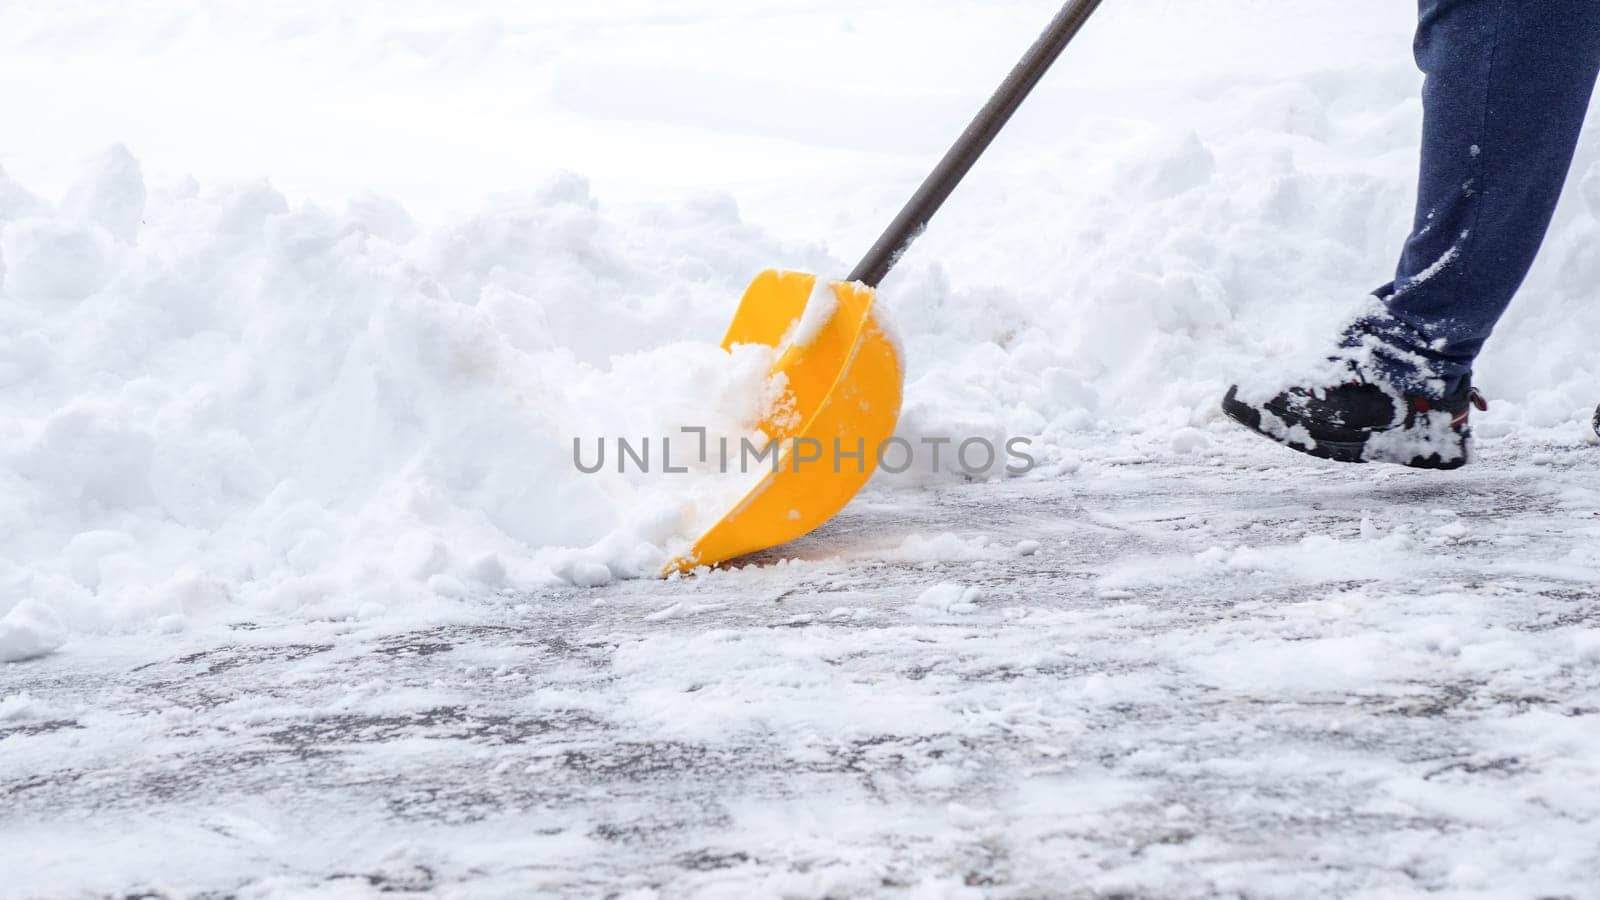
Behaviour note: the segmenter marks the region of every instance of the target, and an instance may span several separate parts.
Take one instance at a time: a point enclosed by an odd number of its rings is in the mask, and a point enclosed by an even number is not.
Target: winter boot
[[[1264,402],[1249,402],[1240,398],[1238,386],[1230,388],[1221,406],[1225,414],[1246,427],[1292,449],[1320,458],[1349,463],[1386,462],[1424,469],[1456,469],[1468,463],[1470,438],[1469,416],[1472,409],[1487,410],[1485,399],[1465,378],[1461,387],[1440,401],[1421,396],[1404,396],[1353,371],[1351,381],[1330,387],[1292,387]]]

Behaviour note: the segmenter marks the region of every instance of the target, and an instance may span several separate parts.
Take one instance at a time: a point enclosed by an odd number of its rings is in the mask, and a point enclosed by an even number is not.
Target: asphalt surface
[[[138,897],[369,896],[426,892],[454,896],[1302,896],[1484,891],[1522,896],[1593,896],[1600,854],[1600,460],[1593,449],[1498,443],[1477,466],[1451,476],[1313,464],[1249,443],[1219,462],[1105,458],[1045,480],[869,493],[822,533],[741,569],[695,578],[473,598],[453,621],[367,623],[241,620],[176,636],[114,636],[81,641],[46,659],[4,667],[0,751],[0,895]]]

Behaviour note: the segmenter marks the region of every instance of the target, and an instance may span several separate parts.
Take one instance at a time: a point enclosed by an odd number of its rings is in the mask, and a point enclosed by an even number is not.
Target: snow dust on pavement
[[[698,579],[476,598],[447,621],[412,626],[341,621],[238,623],[228,637],[180,637],[158,648],[113,638],[9,672],[0,728],[7,761],[0,861],[19,896],[69,885],[97,894],[361,895],[423,889],[478,895],[768,896],[1311,895],[1448,891],[1581,897],[1600,858],[1600,636],[1592,587],[1600,573],[1600,461],[1556,447],[1505,442],[1460,478],[1305,465],[1250,442],[1226,449],[1223,466],[1162,455],[1082,464],[1070,479],[943,487],[909,497],[874,493],[786,559]]]

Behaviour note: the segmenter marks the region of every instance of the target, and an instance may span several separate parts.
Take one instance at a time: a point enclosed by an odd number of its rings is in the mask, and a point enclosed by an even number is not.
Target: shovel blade
[[[697,540],[689,554],[668,564],[663,575],[714,565],[792,541],[820,527],[844,507],[868,481],[877,467],[880,449],[894,433],[903,401],[904,367],[900,350],[874,311],[875,291],[861,284],[832,282],[838,309],[805,345],[785,347],[773,369],[786,381],[787,397],[762,425],[777,446],[773,460],[762,462],[762,480]],[[801,320],[818,278],[814,275],[768,270],[752,281],[724,340],[725,349],[742,343],[781,347]]]

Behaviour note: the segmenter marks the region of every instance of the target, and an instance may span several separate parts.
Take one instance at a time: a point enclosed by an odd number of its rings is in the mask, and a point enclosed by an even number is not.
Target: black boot
[[[1468,463],[1470,436],[1469,418],[1472,408],[1488,409],[1484,397],[1465,380],[1457,391],[1440,401],[1421,396],[1401,396],[1380,385],[1359,379],[1327,388],[1293,387],[1260,404],[1240,399],[1238,386],[1230,388],[1221,406],[1225,414],[1246,427],[1292,449],[1320,458],[1350,463],[1385,462],[1430,469],[1456,469]]]

